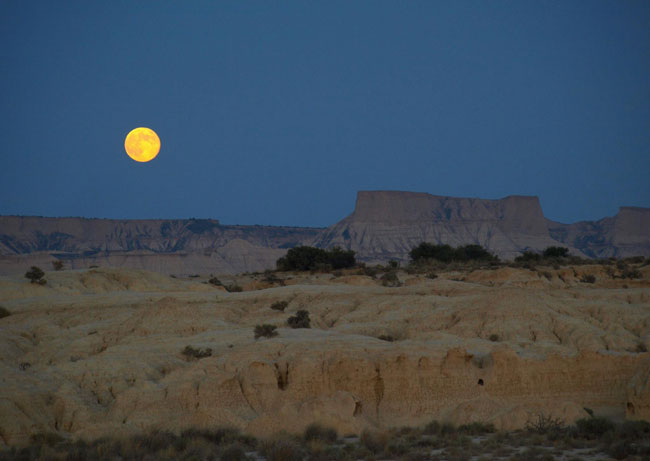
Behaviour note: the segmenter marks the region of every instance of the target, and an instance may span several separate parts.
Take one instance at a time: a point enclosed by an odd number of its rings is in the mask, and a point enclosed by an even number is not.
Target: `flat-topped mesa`
[[[546,233],[546,222],[538,198],[534,196],[510,196],[496,200],[439,196],[423,193],[395,191],[359,191],[357,197],[356,206],[351,218],[361,222],[401,222],[399,223],[430,221],[451,222],[474,221],[499,221],[509,228],[516,231]]]
[[[510,196],[496,200],[439,196],[423,193],[392,191],[360,191],[358,195],[355,209],[352,214],[326,231],[316,243],[321,247],[341,246],[358,251],[360,259],[370,262],[392,259],[407,260],[409,250],[423,241],[453,245],[480,244],[502,257],[511,258],[519,254],[524,249],[542,249],[557,243],[550,238],[547,226],[538,198],[534,196]]]

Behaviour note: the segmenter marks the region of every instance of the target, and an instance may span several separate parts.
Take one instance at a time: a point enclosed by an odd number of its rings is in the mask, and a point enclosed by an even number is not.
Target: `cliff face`
[[[548,220],[548,227],[552,237],[562,243],[580,248],[588,257],[623,257],[641,255],[650,255],[650,209],[637,207],[621,207],[618,213],[613,217],[606,218],[593,222],[580,222],[572,224],[562,224]]]
[[[510,259],[527,249],[541,249],[558,244],[550,235],[537,197],[511,196],[498,200],[491,200],[435,196],[423,193],[383,191],[359,192],[355,209],[351,215],[325,231],[316,241],[317,246],[329,247],[338,246],[352,249],[358,252],[361,258],[368,261],[406,260],[410,250],[421,242],[446,243],[453,246],[472,243],[480,244],[503,258]]]
[[[75,218],[54,218],[3,216],[0,220],[0,273],[16,273],[22,271],[31,264],[47,265],[55,258],[65,261],[67,268],[83,268],[93,265],[137,268],[184,275],[200,272],[229,273],[261,270],[275,266],[275,261],[285,253],[287,248],[310,242],[320,230],[312,228],[257,226],[221,226],[217,220],[194,219],[184,220],[118,220]]]

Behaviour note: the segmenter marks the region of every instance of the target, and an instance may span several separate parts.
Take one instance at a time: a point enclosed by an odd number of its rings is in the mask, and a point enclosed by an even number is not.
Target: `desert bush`
[[[556,246],[549,246],[543,251],[542,256],[545,258],[559,258],[568,256],[568,248]]]
[[[435,272],[430,272],[427,274],[427,278],[431,279],[435,279],[439,277],[438,276]]]
[[[274,337],[278,335],[277,328],[275,325],[265,324],[260,325],[256,325],[254,331],[254,338],[257,339],[260,337],[265,337],[269,338]]]
[[[289,317],[287,321],[288,325],[292,328],[310,328],[310,320],[308,311],[304,310],[298,310],[295,316]]]
[[[59,271],[63,269],[64,265],[63,261],[59,260],[53,260],[52,263],[53,268],[55,271]]]
[[[525,427],[526,431],[537,434],[550,435],[554,438],[565,429],[565,424],[562,419],[553,417],[549,415],[545,415],[544,413],[539,413],[535,419],[527,421]]]
[[[454,248],[447,244],[435,245],[427,242],[423,242],[409,252],[409,256],[413,262],[431,260],[435,260],[447,263],[454,261],[466,262],[469,261],[495,261],[499,259],[481,246],[473,244],[461,246]]]
[[[265,457],[267,461],[302,461],[305,455],[305,452],[298,442],[286,435],[281,435],[262,443],[260,447],[260,453]]]
[[[493,342],[497,342],[500,341],[500,338],[498,334],[492,334],[489,336],[489,340]]]
[[[390,438],[386,432],[380,432],[364,430],[360,437],[360,444],[374,454],[378,454],[383,453]]]
[[[225,289],[229,292],[242,292],[243,290],[243,288],[237,284],[235,283],[233,283],[226,286],[225,285]]]
[[[0,319],[8,316],[11,315],[11,312],[4,307],[2,306],[0,306]]]
[[[380,280],[383,286],[388,287],[398,287],[402,285],[399,279],[396,271],[391,270],[385,273],[381,276]]]
[[[615,425],[608,419],[600,417],[590,417],[577,420],[575,424],[578,435],[588,439],[600,439],[605,433],[615,430]]]
[[[25,277],[30,280],[31,283],[37,283],[43,285],[47,282],[44,278],[43,280],[44,273],[40,268],[36,266],[32,266],[29,271],[25,272]]]
[[[391,342],[395,341],[395,338],[393,336],[389,335],[385,335],[381,334],[383,335],[378,336],[378,339],[389,342]]]
[[[284,280],[278,277],[273,271],[269,270],[265,270],[264,272],[264,276],[263,281],[273,284],[277,283],[281,285],[284,285]]]
[[[582,276],[580,280],[581,283],[591,283],[591,284],[595,283],[596,279],[594,275],[590,274],[586,274]]]
[[[643,353],[648,352],[648,350],[646,344],[642,342],[639,342],[636,346],[634,350],[634,352],[639,353]]]
[[[208,281],[209,284],[216,286],[223,286],[223,283],[216,277],[211,277]]]
[[[318,248],[307,246],[299,246],[289,250],[286,255],[278,259],[276,262],[277,269],[283,271],[307,271],[321,269],[340,269],[352,267],[356,264],[355,256],[355,252],[351,250],[343,250],[337,247],[330,250],[325,250]]]
[[[305,430],[303,436],[304,440],[307,441],[318,440],[330,443],[334,443],[338,439],[338,435],[336,430],[332,428],[323,426],[323,425],[316,423],[311,423]]]
[[[400,262],[396,260],[390,260],[388,263],[389,270],[390,269],[399,269],[400,265]]]
[[[459,433],[467,435],[480,435],[497,432],[494,426],[492,423],[476,422],[460,425],[457,430]]]
[[[283,312],[288,306],[288,302],[286,301],[278,301],[273,303],[272,303],[270,307],[271,309],[281,311]]]
[[[246,454],[244,447],[239,443],[236,442],[225,447],[221,450],[219,459],[222,461],[248,461],[249,459]]]
[[[191,359],[199,359],[211,356],[212,354],[212,348],[201,349],[195,348],[189,345],[188,345],[183,349],[182,353],[186,358]]]

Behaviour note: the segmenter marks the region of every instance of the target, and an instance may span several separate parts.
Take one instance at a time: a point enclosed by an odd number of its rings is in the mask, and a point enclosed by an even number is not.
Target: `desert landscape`
[[[636,258],[569,265],[541,261],[536,264],[439,265],[424,271],[412,267],[366,266],[327,272],[282,272],[179,278],[138,270],[115,268],[52,271],[44,274],[45,284],[32,283],[23,277],[0,277],[0,303],[9,315],[0,320],[1,359],[0,440],[4,446],[26,446],[41,434],[55,433],[67,440],[125,437],[154,430],[173,433],[229,427],[263,440],[282,432],[298,435],[315,423],[334,429],[340,436],[355,437],[407,427],[423,427],[435,420],[454,425],[486,424],[498,431],[522,430],[544,417],[566,427],[584,418],[605,418],[614,422],[650,420],[650,260]],[[309,328],[296,327],[294,320],[305,310]]]

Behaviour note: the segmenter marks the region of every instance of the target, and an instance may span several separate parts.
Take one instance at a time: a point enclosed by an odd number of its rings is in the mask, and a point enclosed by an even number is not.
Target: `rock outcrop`
[[[551,236],[560,242],[578,248],[589,257],[599,258],[614,257],[625,257],[643,255],[650,255],[650,209],[637,207],[621,207],[618,213],[613,217],[606,218],[593,222],[580,222],[573,224],[562,224],[548,220],[548,225]]]
[[[498,200],[491,200],[437,196],[421,193],[386,191],[361,191],[358,195],[354,213],[328,229],[316,240],[317,245],[325,247],[339,246],[356,250],[362,259],[369,262],[408,259],[408,251],[421,242],[444,243],[454,246],[473,243],[481,245],[503,258],[511,259],[528,249],[541,249],[558,244],[550,235],[537,197],[513,196]]]
[[[401,272],[402,288],[385,288],[369,277],[351,274],[337,278],[327,274],[295,276],[282,286],[230,294],[209,285],[141,271],[100,269],[46,273],[47,286],[32,284],[20,277],[0,277],[0,303],[12,314],[0,320],[0,445],[26,443],[32,433],[47,432],[89,438],[157,429],[213,428],[230,424],[260,437],[283,429],[298,433],[314,421],[333,426],[342,434],[358,433],[365,429],[424,424],[434,419],[455,422],[486,421],[505,429],[520,428],[541,414],[570,422],[586,416],[585,406],[597,415],[619,418],[650,419],[650,313],[650,266],[639,267],[641,279],[630,280],[608,277],[601,266],[583,266],[540,272],[509,268],[465,274],[440,273],[436,280]],[[285,321],[299,309],[310,311],[311,329],[289,329]],[[255,324],[277,324],[278,337],[253,339]],[[212,351],[212,355],[198,360],[181,352],[187,345]],[[578,279],[586,273],[599,274],[595,284],[581,284]],[[285,313],[269,308],[276,301],[288,301]],[[255,277],[248,275],[236,280],[244,287]],[[377,339],[390,334],[394,342]]]
[[[87,268],[93,265],[145,269],[170,274],[186,275],[200,273],[233,273],[262,270],[274,267],[277,259],[286,253],[286,249],[297,245],[310,243],[321,230],[312,228],[261,226],[224,226],[215,220],[199,219],[177,220],[123,220],[2,216],[0,220],[0,274],[22,273],[32,264],[48,266],[53,259],[60,259],[70,268]]]

